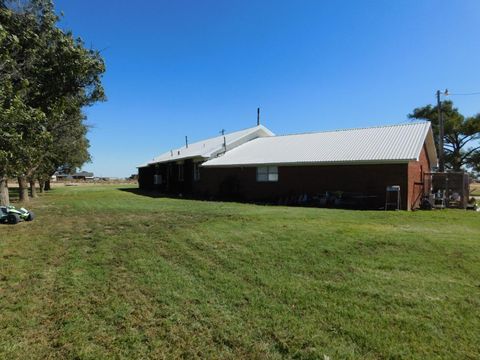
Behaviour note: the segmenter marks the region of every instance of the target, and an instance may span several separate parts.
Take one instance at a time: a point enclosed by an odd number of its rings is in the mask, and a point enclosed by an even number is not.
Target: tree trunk
[[[51,190],[51,187],[50,180],[48,180],[45,182],[44,189],[46,191],[47,191]]]
[[[44,193],[45,183],[45,181],[43,180],[39,180],[39,191],[40,193]]]
[[[38,197],[37,193],[36,188],[35,180],[31,180],[29,181],[30,187],[31,197],[34,198]]]
[[[0,206],[6,206],[10,205],[9,198],[8,182],[6,177],[0,177]]]
[[[19,198],[20,202],[28,203],[30,199],[29,200],[28,182],[25,176],[20,176],[18,177],[19,191]]]

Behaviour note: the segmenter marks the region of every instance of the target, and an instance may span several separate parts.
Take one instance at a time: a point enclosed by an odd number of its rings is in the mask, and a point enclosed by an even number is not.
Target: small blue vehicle
[[[30,221],[34,220],[35,216],[33,212],[28,210],[24,208],[17,209],[13,206],[0,206],[0,223],[10,224],[14,225],[19,223],[21,221]]]

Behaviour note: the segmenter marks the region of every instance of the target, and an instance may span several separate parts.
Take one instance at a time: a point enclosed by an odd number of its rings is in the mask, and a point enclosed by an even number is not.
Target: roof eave
[[[347,161],[337,161],[317,162],[313,161],[309,162],[280,162],[258,163],[250,163],[228,164],[218,164],[220,165],[204,163],[200,166],[207,168],[211,167],[220,168],[247,167],[270,166],[319,166],[342,165],[370,165],[393,164],[407,164],[411,161],[416,161],[416,158],[410,158],[408,159],[399,159],[369,160]]]
[[[204,155],[193,155],[195,156],[176,157],[175,158],[158,161],[153,161],[148,163],[146,167],[153,165],[171,162],[181,161],[191,159],[199,158],[203,159],[207,159],[209,158]]]

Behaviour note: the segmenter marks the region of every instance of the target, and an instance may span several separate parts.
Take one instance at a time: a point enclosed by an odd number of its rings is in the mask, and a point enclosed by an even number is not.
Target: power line
[[[476,95],[480,95],[480,92],[472,92],[470,93],[447,93],[449,94],[445,96],[463,96]]]

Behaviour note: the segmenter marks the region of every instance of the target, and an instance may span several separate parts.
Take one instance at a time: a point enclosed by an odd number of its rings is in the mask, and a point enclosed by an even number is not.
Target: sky
[[[59,26],[70,30],[88,46],[101,51],[108,68],[102,80],[109,100],[86,109],[93,161],[82,168],[100,176],[125,177],[137,172],[135,167],[162,153],[183,145],[185,135],[191,142],[218,135],[222,129],[230,132],[256,125],[256,108],[261,107],[261,122],[276,134],[283,134],[402,123],[408,121],[407,115],[416,107],[434,103],[436,90],[448,88],[451,93],[480,92],[480,0],[400,0],[396,1],[250,0],[145,0],[136,2],[120,0],[56,0],[56,9],[64,14]],[[480,95],[452,96],[450,98],[464,115],[480,113]]]

